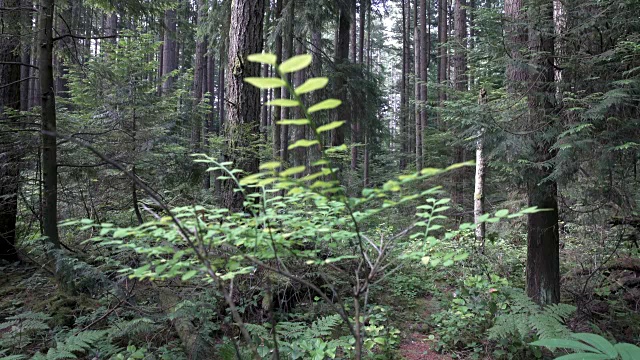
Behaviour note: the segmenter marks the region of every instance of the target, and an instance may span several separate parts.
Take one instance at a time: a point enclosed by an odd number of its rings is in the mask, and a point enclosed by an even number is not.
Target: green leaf
[[[314,78],[311,78],[307,80],[301,85],[295,89],[295,94],[300,95],[324,88],[328,82],[328,78],[324,77],[318,77]]]
[[[500,218],[505,217],[509,214],[509,210],[505,209],[504,209],[497,211],[495,214],[496,217]]]
[[[303,69],[307,67],[311,64],[312,60],[312,56],[308,54],[304,54],[302,55],[298,55],[284,61],[278,68],[279,72],[284,74],[298,71]]]
[[[541,346],[553,348],[564,348],[569,349],[586,351],[594,353],[598,353],[598,350],[590,346],[585,344],[578,341],[567,339],[543,339],[530,343],[530,345]]]
[[[317,128],[317,132],[320,133],[332,130],[341,126],[346,122],[344,121],[334,121],[332,122],[327,124],[319,127]]]
[[[613,358],[617,357],[617,352],[614,347],[609,341],[602,337],[598,335],[589,333],[577,333],[570,335],[574,338],[587,343],[592,346],[596,348],[601,352]]]
[[[276,161],[271,161],[273,162],[268,162],[261,165],[260,164],[259,170],[274,170],[280,167],[281,165],[281,163]]]
[[[625,343],[620,343],[613,346],[619,354],[622,360],[631,360],[640,359],[640,347],[631,344]]]
[[[255,62],[264,64],[275,65],[277,61],[277,59],[276,55],[269,53],[258,53],[256,54],[248,55],[247,60],[251,62]]]
[[[278,125],[306,125],[310,124],[310,121],[307,119],[285,119],[277,122]]]
[[[286,82],[280,78],[276,78],[250,77],[246,77],[244,81],[258,88],[263,89],[271,89],[286,86]]]
[[[190,279],[196,275],[198,274],[197,270],[191,270],[181,276],[182,281],[186,281]]]
[[[280,176],[285,177],[303,172],[306,168],[306,166],[296,166],[298,167],[293,167],[288,169],[284,171],[279,173]]]
[[[270,106],[291,107],[295,107],[301,105],[298,101],[290,99],[274,99],[274,100],[267,102],[266,105]]]
[[[308,109],[308,113],[312,113],[323,110],[327,110],[334,109],[341,105],[341,101],[337,99],[327,99],[319,103],[313,105]]]
[[[601,360],[614,359],[616,358],[612,358],[607,355],[603,354],[589,353],[576,353],[572,354],[566,355],[556,358],[556,360]]]
[[[289,145],[288,149],[291,150],[300,147],[310,147],[319,144],[318,140],[313,140],[301,139],[290,145]]]

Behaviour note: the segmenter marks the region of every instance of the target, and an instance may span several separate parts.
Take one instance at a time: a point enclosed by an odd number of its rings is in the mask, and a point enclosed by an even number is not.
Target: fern
[[[101,330],[88,330],[69,336],[61,342],[58,342],[55,348],[50,348],[45,356],[41,354],[37,354],[33,359],[39,360],[40,359],[52,360],[65,359],[77,359],[76,353],[84,353],[91,349],[95,343],[104,337],[107,333],[107,331]]]
[[[151,333],[156,331],[161,327],[152,320],[147,318],[136,318],[132,320],[127,320],[118,322],[111,325],[110,336],[117,338],[132,338],[138,335],[147,333]]]
[[[566,304],[556,304],[550,305],[542,309],[522,292],[514,290],[508,292],[512,302],[508,312],[502,314],[497,317],[494,326],[488,330],[489,340],[501,340],[515,337],[524,342],[535,332],[537,339],[545,339],[569,336],[570,331],[564,324],[565,320],[571,316],[576,310],[574,306]]]

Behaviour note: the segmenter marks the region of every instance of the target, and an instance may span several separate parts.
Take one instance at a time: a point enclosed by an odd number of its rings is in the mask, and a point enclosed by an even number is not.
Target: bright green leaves
[[[259,53],[257,54],[253,54],[248,56],[247,59],[248,61],[271,65],[275,65],[277,61],[277,59],[276,55],[268,53]]]
[[[531,345],[548,347],[553,349],[558,348],[570,349],[579,352],[562,356],[557,358],[566,360],[575,359],[616,359],[620,358],[624,360],[640,359],[640,348],[634,345],[626,343],[612,344],[606,339],[599,335],[588,333],[576,333],[571,335],[572,339],[543,339],[531,343]]]
[[[282,164],[281,163],[276,161],[271,161],[273,162],[269,162],[261,164],[259,168],[261,170],[274,170],[280,167],[281,167]]]
[[[290,150],[300,147],[310,147],[319,144],[319,141],[317,140],[311,140],[301,139],[290,145],[288,148]]]
[[[334,109],[341,105],[341,101],[337,99],[327,99],[325,100],[312,106],[308,109],[308,113],[312,113],[323,110],[329,110]]]
[[[258,88],[263,89],[271,89],[286,86],[286,82],[279,78],[273,78],[251,77],[246,77],[244,81]]]
[[[281,74],[285,74],[295,72],[304,69],[310,65],[312,61],[312,56],[308,54],[304,54],[302,55],[298,55],[291,58],[283,62],[278,68],[278,69]]]
[[[279,125],[289,125],[300,126],[309,125],[310,123],[311,122],[307,119],[284,119],[286,120],[281,120],[276,123]]]
[[[324,88],[328,83],[328,78],[324,77],[319,77],[317,78],[311,78],[305,81],[302,85],[298,86],[295,90],[296,95],[301,95],[307,93]]]
[[[341,126],[346,122],[344,121],[334,121],[330,123],[319,127],[317,128],[317,132],[320,133],[332,130]]]
[[[298,167],[293,167],[285,170],[279,173],[280,176],[283,177],[288,177],[292,175],[298,174],[304,172],[306,168],[305,166],[296,166]]]
[[[300,105],[300,104],[297,100],[287,99],[274,99],[274,100],[267,102],[266,105],[270,106],[291,107],[296,107]]]

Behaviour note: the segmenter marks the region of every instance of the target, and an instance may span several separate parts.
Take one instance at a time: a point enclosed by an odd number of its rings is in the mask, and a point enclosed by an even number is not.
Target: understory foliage
[[[340,107],[340,100],[327,99],[306,107],[302,95],[323,88],[327,83],[327,78],[311,78],[294,89],[286,80],[286,75],[303,69],[312,62],[309,55],[296,56],[278,65],[274,56],[260,53],[248,59],[272,65],[280,78],[250,78],[245,81],[261,88],[289,87],[295,99],[274,99],[269,105],[301,108],[306,119],[281,120],[281,124],[311,127],[314,137],[292,143],[289,149],[318,147],[322,155],[311,167],[301,166],[282,169],[279,162],[262,163],[259,174],[246,174],[205,154],[196,155],[196,161],[210,165],[209,171],[222,172],[221,181],[232,182],[245,199],[243,211],[232,213],[224,208],[200,205],[169,208],[153,191],[147,194],[156,204],[146,211],[155,219],[133,227],[122,227],[112,223],[89,220],[67,221],[63,226],[94,234],[85,244],[113,256],[100,257],[110,261],[97,266],[109,271],[111,280],[104,288],[118,289],[123,299],[128,298],[121,281],[133,281],[155,292],[162,307],[173,312],[167,318],[171,321],[187,355],[193,358],[208,358],[218,351],[222,355],[270,359],[275,353],[287,358],[388,358],[399,342],[399,331],[389,320],[387,307],[375,304],[370,293],[407,265],[427,274],[438,268],[447,268],[468,258],[468,252],[440,246],[442,241],[458,237],[473,226],[466,223],[453,230],[444,227],[449,200],[443,196],[438,186],[422,188],[417,185],[466,164],[460,164],[444,169],[427,168],[417,173],[399,176],[376,188],[367,188],[357,197],[348,197],[330,157],[348,150],[345,146],[323,147],[324,135],[343,125],[344,121],[315,124],[309,114]],[[87,328],[98,327],[103,329],[71,333],[45,353],[52,358],[84,353],[102,335],[107,344],[123,335],[150,333],[157,329],[159,319],[135,318],[105,326],[99,317],[88,323]],[[173,293],[153,285],[174,282],[183,286],[209,289],[216,300],[203,307],[192,300],[183,301]],[[366,224],[374,222],[400,207],[413,207],[416,221],[402,229],[367,228]],[[136,358],[148,350],[141,344],[126,343],[124,347],[110,349],[113,356]],[[483,220],[494,222],[536,211],[530,208],[513,213],[503,209]],[[224,333],[227,342],[214,346],[212,338]],[[62,273],[84,268],[71,261]],[[129,172],[128,177],[145,190],[144,185]],[[306,294],[298,298],[287,298],[292,292]],[[312,310],[298,313],[296,309],[310,306]],[[78,284],[78,291],[86,291],[86,285]]]

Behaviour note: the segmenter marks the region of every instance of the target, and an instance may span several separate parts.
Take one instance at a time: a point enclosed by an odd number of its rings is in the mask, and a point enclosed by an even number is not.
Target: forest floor
[[[429,295],[419,300],[419,305],[415,308],[420,309],[420,316],[413,320],[407,321],[401,330],[403,333],[408,334],[401,343],[399,348],[399,352],[403,359],[408,360],[448,360],[452,359],[450,356],[437,353],[434,349],[435,344],[434,340],[429,339],[429,330],[426,321],[437,309],[438,305],[434,299]]]

